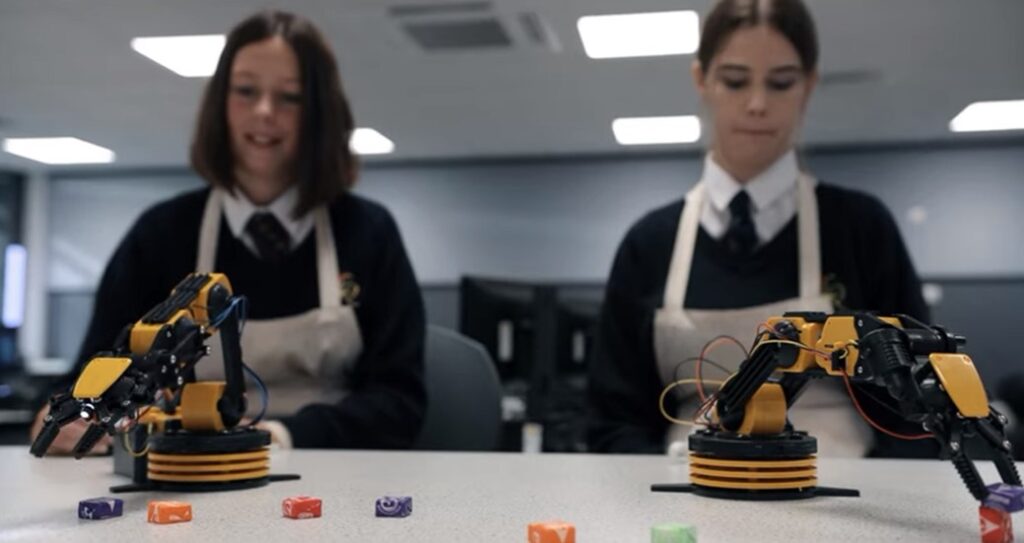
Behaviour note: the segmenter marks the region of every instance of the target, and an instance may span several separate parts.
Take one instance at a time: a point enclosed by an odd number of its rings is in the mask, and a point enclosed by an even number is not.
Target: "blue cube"
[[[990,508],[996,509],[1010,513],[1014,513],[1024,510],[1024,488],[1018,486],[999,483],[988,486],[989,496],[983,501],[983,505]]]
[[[376,499],[376,517],[382,517],[395,518],[408,517],[412,512],[412,497],[396,497],[386,496]]]
[[[80,519],[97,520],[121,516],[123,511],[123,501],[120,499],[105,497],[81,500],[78,507],[78,515]]]

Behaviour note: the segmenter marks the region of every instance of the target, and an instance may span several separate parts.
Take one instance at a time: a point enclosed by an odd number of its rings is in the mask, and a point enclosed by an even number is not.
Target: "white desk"
[[[80,499],[109,495],[107,487],[127,481],[112,474],[111,459],[32,458],[25,447],[0,447],[0,541],[102,542],[233,542],[237,541],[466,542],[518,543],[526,541],[526,525],[532,521],[562,519],[576,524],[578,542],[647,543],[651,525],[663,522],[687,522],[697,525],[699,542],[979,541],[977,507],[950,463],[935,461],[821,460],[819,468],[822,485],[860,488],[861,498],[823,498],[786,502],[751,502],[716,500],[684,494],[651,493],[650,483],[686,482],[686,465],[661,457],[578,455],[542,455],[388,452],[275,451],[272,462],[276,473],[300,473],[303,480],[275,483],[259,489],[213,493],[124,493],[125,516],[103,521],[79,521],[75,510]],[[183,525],[152,525],[145,521],[146,502],[153,498],[188,500],[193,506],[194,521]],[[323,518],[297,521],[280,517],[281,499],[302,493],[323,498]],[[403,519],[375,519],[374,500],[381,495],[413,495],[413,516]],[[980,466],[986,482],[996,482],[995,469],[987,462]]]

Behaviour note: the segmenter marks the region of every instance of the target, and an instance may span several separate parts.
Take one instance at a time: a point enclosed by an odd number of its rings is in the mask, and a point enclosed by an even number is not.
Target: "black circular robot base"
[[[298,479],[297,475],[270,476],[269,446],[272,438],[268,432],[248,427],[226,430],[215,433],[195,433],[178,430],[173,430],[154,435],[149,440],[149,449],[147,455],[146,482],[110,488],[114,492],[124,492],[137,490],[162,490],[200,492],[244,489],[265,486],[272,481]]]
[[[820,496],[858,496],[857,490],[838,489],[818,486],[816,460],[817,440],[803,432],[792,431],[770,436],[744,436],[701,429],[689,437],[690,457],[690,485],[652,485],[652,491],[667,492],[690,492],[707,497],[746,500],[787,500],[804,499]]]

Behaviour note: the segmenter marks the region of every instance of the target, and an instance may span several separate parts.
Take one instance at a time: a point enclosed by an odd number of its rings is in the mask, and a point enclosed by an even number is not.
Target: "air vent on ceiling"
[[[494,12],[491,2],[464,2],[397,6],[391,7],[388,12],[417,46],[428,52],[507,49],[519,44],[535,47],[543,47],[555,51],[560,50],[560,45],[552,30],[539,15],[532,13],[521,13],[514,17],[504,17]]]
[[[491,6],[490,2],[463,2],[459,3],[451,3],[395,6],[389,8],[390,14],[395,17],[443,16],[450,15],[464,15],[473,13],[478,14],[482,12],[487,13],[491,12]]]
[[[512,46],[512,40],[499,21],[495,18],[483,18],[483,19],[403,24],[404,29],[421,48],[428,51],[504,47]]]

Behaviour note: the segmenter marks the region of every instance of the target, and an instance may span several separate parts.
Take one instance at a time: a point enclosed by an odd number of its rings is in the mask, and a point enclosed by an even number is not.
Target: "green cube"
[[[651,528],[651,543],[697,543],[697,538],[696,527],[691,525],[679,523],[666,523],[656,525]]]

